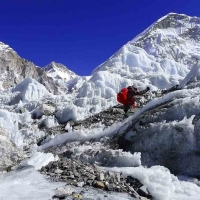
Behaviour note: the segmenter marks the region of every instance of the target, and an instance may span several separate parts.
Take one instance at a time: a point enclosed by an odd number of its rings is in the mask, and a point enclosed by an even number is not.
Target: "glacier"
[[[0,181],[0,199],[50,199],[55,193],[55,189],[59,187],[63,190],[65,183],[61,181],[59,173],[63,173],[58,163],[69,157],[73,162],[78,161],[95,166],[98,172],[104,173],[108,172],[121,174],[123,180],[129,176],[138,180],[151,194],[153,199],[164,200],[199,200],[200,193],[199,166],[200,161],[199,156],[200,151],[199,134],[200,125],[199,104],[200,85],[199,78],[199,65],[198,61],[200,52],[200,18],[180,14],[170,13],[154,23],[143,32],[127,43],[106,61],[94,69],[91,75],[83,77],[79,76],[61,64],[53,62],[43,68],[36,66],[31,62],[19,57],[15,51],[7,45],[0,43],[0,70],[2,71],[0,83],[0,126],[3,131],[0,135],[1,149],[6,150],[6,155],[0,159],[1,168]],[[133,111],[132,115],[125,119],[123,117],[123,111],[117,106],[116,93],[129,85],[134,85],[140,90],[145,89],[148,85],[151,90],[148,95],[149,99],[144,102],[143,107]],[[85,198],[100,199],[132,199],[146,199],[136,195],[140,188],[135,189],[134,197],[127,192],[123,193],[109,192],[91,187],[85,189],[80,181],[77,188],[70,184],[66,187]],[[159,97],[152,96],[151,92],[166,89],[178,85],[176,90]],[[46,170],[48,165],[57,165],[56,173],[52,168],[50,173],[57,174],[58,180],[53,183],[49,172],[39,170]],[[66,199],[74,198],[69,195]]]

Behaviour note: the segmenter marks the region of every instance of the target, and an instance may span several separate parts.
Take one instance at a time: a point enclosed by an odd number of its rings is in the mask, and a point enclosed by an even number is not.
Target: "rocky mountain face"
[[[20,57],[13,49],[1,42],[0,45],[0,70],[1,76],[0,74],[1,83],[1,87],[5,89],[12,87],[19,83],[25,78],[30,77],[36,80],[41,83],[51,92],[55,94],[59,93],[58,87],[55,85],[54,80],[50,77],[48,77],[44,69],[41,68],[36,66],[31,62]]]

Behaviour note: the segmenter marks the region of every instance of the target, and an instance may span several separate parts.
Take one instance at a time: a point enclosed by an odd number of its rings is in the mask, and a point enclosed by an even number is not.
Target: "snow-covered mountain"
[[[82,86],[77,97],[76,105],[83,106],[90,105],[90,102],[95,102],[103,108],[116,104],[116,94],[120,89],[129,85],[134,85],[141,89],[147,88],[145,87],[149,85],[151,89],[155,89],[159,88],[163,89],[179,83],[191,68],[196,61],[194,56],[200,54],[200,19],[196,17],[190,17],[186,15],[173,13],[170,13],[154,23],[142,33],[126,44],[112,56],[93,71],[91,79]],[[87,96],[87,100],[83,101]]]
[[[77,92],[77,91],[85,82],[89,80],[91,76],[79,76],[62,64],[53,62],[50,63],[50,64],[44,67],[44,68],[46,72],[49,77],[53,78],[55,83],[60,86],[62,85],[63,87],[63,91],[64,91],[65,86],[70,95],[71,92]]]
[[[193,60],[192,56],[196,54],[200,54],[200,34],[199,36],[200,28],[200,18],[195,17],[191,17],[183,14],[169,13],[167,16],[163,17],[157,21],[151,26],[146,30],[131,41],[130,43],[142,48],[149,54],[154,56],[158,61],[161,59],[169,59],[187,66],[191,66]]]
[[[56,79],[62,79],[64,81],[69,81],[71,79],[75,78],[77,75],[73,72],[70,70],[65,66],[59,63],[53,62],[50,63],[50,64],[44,67],[45,70],[48,76],[53,78]]]

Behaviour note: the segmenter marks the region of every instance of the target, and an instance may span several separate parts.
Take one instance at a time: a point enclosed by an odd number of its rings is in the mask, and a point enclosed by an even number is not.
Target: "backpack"
[[[126,104],[127,102],[127,97],[128,89],[127,88],[123,88],[117,95],[117,101],[122,104]]]

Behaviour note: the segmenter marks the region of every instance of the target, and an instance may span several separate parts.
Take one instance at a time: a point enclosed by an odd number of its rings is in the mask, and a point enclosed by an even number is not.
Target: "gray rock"
[[[64,197],[68,196],[72,194],[72,192],[71,188],[67,187],[62,187],[64,188],[57,188],[55,191],[55,195],[53,196],[57,197],[61,198],[59,197]]]
[[[115,173],[116,180],[119,182],[120,182],[121,175],[119,174],[121,173]]]
[[[100,181],[95,181],[94,180],[93,185],[98,188],[103,189],[105,186],[104,182]]]
[[[86,184],[83,182],[78,182],[77,181],[76,186],[81,187],[82,187]]]
[[[66,177],[69,179],[75,179],[75,176],[73,175],[71,175]]]
[[[105,189],[109,191],[115,191],[116,186],[113,184],[109,184],[105,186]]]
[[[56,174],[62,174],[63,172],[63,170],[57,169],[55,171]]]
[[[92,175],[88,175],[87,177],[89,180],[93,180],[97,177],[95,176],[91,174]]]
[[[47,116],[52,115],[54,114],[56,109],[55,106],[46,104],[42,104],[40,107],[42,114]]]
[[[97,180],[102,181],[105,179],[104,173],[102,172],[100,172],[97,176]]]
[[[148,191],[147,187],[145,186],[140,187],[137,191],[137,193],[141,196],[145,197],[150,198],[152,197]]]

